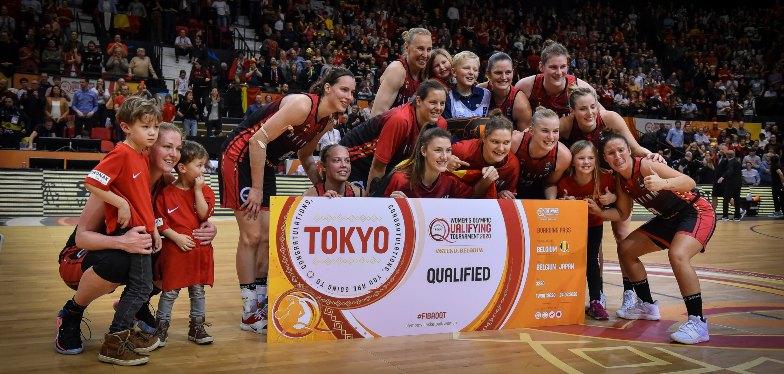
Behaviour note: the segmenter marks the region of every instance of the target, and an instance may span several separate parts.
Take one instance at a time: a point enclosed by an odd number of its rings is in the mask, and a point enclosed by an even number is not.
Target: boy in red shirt
[[[126,99],[117,114],[122,131],[127,135],[125,141],[117,145],[85,178],[85,186],[89,192],[104,201],[106,232],[115,235],[121,235],[130,228],[142,226],[153,236],[155,250],[160,249],[161,240],[155,227],[150,188],[148,158],[144,151],[154,144],[158,135],[158,128],[161,117],[160,110],[153,102],[136,96]],[[137,327],[132,330],[134,317],[142,305],[146,303],[153,288],[151,258],[150,254],[130,254],[130,266],[126,288],[116,306],[116,311],[111,325],[98,355],[99,361],[122,365],[136,365],[145,363],[150,359],[139,354],[146,354],[159,346],[158,338],[142,336]],[[132,353],[125,347],[129,342],[134,348]],[[140,337],[148,343],[142,344],[138,341]]]
[[[201,245],[189,235],[212,215],[215,202],[215,194],[204,180],[205,165],[209,160],[208,153],[201,144],[191,141],[185,141],[182,146],[181,157],[177,167],[178,178],[175,183],[166,187],[156,197],[155,206],[156,226],[165,238],[161,255],[156,263],[156,281],[160,281],[161,294],[156,317],[158,337],[162,345],[166,343],[168,329],[170,325],[172,308],[181,288],[187,287],[190,299],[190,326],[187,339],[198,344],[211,344],[214,338],[205,331],[205,294],[204,285],[213,285],[214,277],[213,248],[211,244]]]
[[[173,102],[172,96],[167,94],[165,97],[165,101],[162,107],[162,121],[165,122],[172,123],[175,117],[177,111],[175,106]]]

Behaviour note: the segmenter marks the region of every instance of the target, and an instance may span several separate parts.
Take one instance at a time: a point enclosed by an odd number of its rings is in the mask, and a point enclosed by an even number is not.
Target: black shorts
[[[691,236],[698,240],[702,245],[702,252],[705,252],[705,247],[712,236],[714,232],[716,224],[716,218],[714,210],[711,204],[703,198],[700,198],[690,206],[680,211],[674,216],[669,218],[655,217],[639,227],[636,231],[640,231],[647,236],[657,245],[663,249],[669,248],[673,239],[677,233],[682,233]]]
[[[220,171],[219,186],[221,207],[228,208],[237,211],[246,201],[252,185],[251,175],[250,158],[246,149],[239,161],[235,161],[223,155],[218,166]],[[265,165],[264,172],[264,177],[262,189],[263,197],[261,205],[263,209],[268,210],[270,202],[270,196],[276,195],[276,176],[277,170],[269,165]]]
[[[83,272],[92,267],[94,272],[100,277],[112,283],[127,284],[130,265],[130,257],[128,252],[118,249],[106,249],[108,250],[90,251],[86,254],[82,263],[82,270]]]
[[[715,197],[719,197],[723,196],[723,190],[724,192],[723,184],[715,183],[714,183],[712,187],[712,194],[711,196],[715,198]]]

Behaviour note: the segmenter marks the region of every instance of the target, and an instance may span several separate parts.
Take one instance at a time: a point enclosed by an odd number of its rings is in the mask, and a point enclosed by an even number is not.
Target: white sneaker
[[[650,303],[645,302],[637,298],[637,302],[631,307],[624,309],[619,309],[616,313],[617,316],[624,319],[633,320],[652,320],[656,321],[660,319],[660,315],[659,311],[658,302]]]
[[[684,344],[696,344],[709,341],[709,331],[707,321],[702,321],[701,317],[689,315],[687,321],[680,326],[677,331],[671,334],[671,339],[676,342]]]
[[[246,331],[251,331],[260,334],[264,333],[267,326],[266,311],[263,314],[261,310],[257,310],[251,313],[243,313],[243,314],[240,326],[241,330]]]
[[[623,294],[623,298],[622,303],[620,309],[627,309],[633,306],[637,301],[636,293],[632,290],[626,290]]]

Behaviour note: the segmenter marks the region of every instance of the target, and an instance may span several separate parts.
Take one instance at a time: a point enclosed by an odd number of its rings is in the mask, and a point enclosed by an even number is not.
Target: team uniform
[[[387,165],[386,174],[390,172],[394,167],[409,156],[420,132],[420,128],[416,116],[416,109],[414,103],[408,103],[394,108],[363,123],[354,128],[341,139],[339,144],[347,148],[349,152],[352,168],[349,181],[355,182],[364,186],[374,157],[379,161]],[[448,123],[440,116],[435,126],[446,129]]]
[[[191,250],[184,253],[172,240],[164,239],[160,257],[156,263],[156,279],[162,280],[162,290],[167,291],[181,288],[196,284],[212,286],[214,281],[214,271],[213,248],[211,244],[204,245],[195,240],[196,246]],[[160,233],[169,228],[179,233],[190,236],[193,230],[199,228],[202,223],[206,221],[199,218],[196,212],[195,197],[193,189],[184,190],[172,184],[166,187],[157,197],[155,203],[156,224]],[[208,217],[212,215],[215,202],[215,195],[211,188],[206,184],[201,188],[208,207]]]
[[[562,91],[554,95],[551,95],[546,92],[544,85],[544,74],[541,73],[536,75],[533,83],[531,95],[529,99],[532,109],[541,106],[548,108],[554,111],[561,117],[568,115],[571,111],[569,107],[569,88],[577,85],[577,78],[572,75],[566,75],[566,86]]]
[[[585,140],[593,144],[596,149],[602,149],[601,146],[604,141],[605,137],[611,130],[608,129],[600,114],[597,114],[595,127],[590,133],[585,133],[580,129],[576,119],[572,120],[571,130],[568,137],[559,139],[566,147],[571,147],[576,141]]]
[[[392,192],[399,191],[403,192],[408,198],[470,198],[473,194],[473,189],[456,176],[450,173],[440,173],[433,185],[426,187],[420,184],[412,190],[409,176],[405,172],[397,171],[392,174],[383,196],[390,196]]]
[[[704,250],[714,231],[716,222],[715,213],[711,204],[701,196],[698,189],[683,193],[666,190],[652,192],[644,187],[644,177],[640,171],[642,157],[633,157],[633,171],[630,180],[618,176],[622,189],[639,204],[640,204],[656,216],[638,228],[655,243],[662,248],[668,248],[676,234],[681,233],[694,237],[702,244]]]
[[[499,175],[498,179],[494,183],[494,191],[499,191],[508,190],[513,193],[517,193],[517,188],[520,171],[520,164],[515,155],[510,153],[503,162],[498,165],[491,165],[486,162],[482,156],[483,142],[481,139],[469,139],[452,144],[452,154],[469,164],[466,168],[470,171],[479,171],[472,173],[466,173],[462,176],[463,182],[473,186],[482,178],[481,169],[488,166],[495,166]],[[485,196],[494,198],[496,196]]]
[[[412,102],[415,95],[420,84],[420,80],[414,78],[411,74],[407,60],[404,55],[397,60],[401,63],[405,70],[405,79],[403,84],[398,91],[395,99],[392,104],[392,108]]]
[[[508,119],[514,123],[515,122],[514,113],[514,106],[515,100],[517,96],[521,91],[512,85],[509,92],[502,103],[498,104],[493,100],[491,98],[489,110],[497,109],[501,110],[503,115]],[[492,93],[492,82],[488,82],[488,88]]]
[[[477,117],[486,117],[489,110],[492,99],[492,95],[490,91],[475,85],[472,87],[470,96],[463,96],[454,88],[449,90],[443,115],[447,119],[455,119]]]
[[[283,97],[256,111],[247,118],[232,132],[224,143],[219,167],[221,175],[219,180],[221,207],[239,210],[246,200],[252,186],[249,147],[250,139],[270,117],[278,111]],[[318,95],[308,94],[312,102],[311,110],[304,122],[297,126],[291,127],[275,139],[269,142],[266,147],[266,162],[264,166],[263,195],[262,208],[269,208],[270,196],[276,195],[276,171],[277,165],[293,155],[326,128],[333,117],[326,117],[317,123],[316,116],[320,99]]]
[[[318,183],[313,186],[316,190],[317,196],[323,197],[327,191],[323,182],[319,182],[321,183]],[[351,183],[346,183],[346,185],[344,191],[343,197],[355,197],[354,191],[351,185]],[[360,194],[361,196],[361,191]]]
[[[530,154],[529,149],[533,136],[531,132],[525,131],[521,143],[515,155],[519,161],[520,165],[520,176],[518,180],[517,194],[518,198],[539,199],[544,199],[544,179],[552,173],[555,169],[557,164],[558,144],[544,156],[540,158],[533,158]]]

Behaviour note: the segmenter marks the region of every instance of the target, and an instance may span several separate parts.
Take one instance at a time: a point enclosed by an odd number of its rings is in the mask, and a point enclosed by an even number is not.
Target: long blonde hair
[[[570,151],[573,159],[572,163],[566,171],[568,175],[574,176],[575,172],[574,161],[577,154],[585,149],[590,148],[594,157],[594,168],[592,172],[592,179],[594,183],[594,187],[592,196],[596,197],[600,195],[600,171],[599,164],[600,160],[597,148],[590,141],[584,140],[579,140],[570,146]]]

